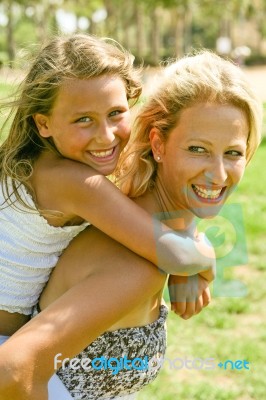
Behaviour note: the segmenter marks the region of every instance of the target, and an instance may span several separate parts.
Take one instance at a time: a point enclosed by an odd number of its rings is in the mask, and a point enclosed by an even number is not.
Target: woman
[[[246,166],[260,142],[261,105],[253,93],[240,70],[232,64],[208,52],[186,58],[172,65],[166,72],[159,85],[138,116],[134,137],[121,165],[120,180],[122,190],[134,199],[136,203],[165,222],[170,227],[184,232],[193,231],[196,235],[194,217],[208,218],[217,214],[229,195],[242,178]],[[70,357],[85,349],[77,358],[81,360],[84,356],[93,354],[92,348],[100,342],[106,358],[112,357],[111,347],[113,339],[123,330],[123,335],[136,328],[147,353],[163,355],[165,343],[163,328],[160,324],[162,291],[166,276],[147,262],[94,229],[90,228],[77,237],[63,255],[40,300],[40,308],[45,310],[17,333],[3,347],[1,357],[6,362],[3,372],[7,382],[10,375],[5,371],[9,368],[18,384],[9,389],[13,399],[19,398],[16,391],[21,391],[25,399],[34,399],[34,392],[38,394],[38,398],[46,398],[45,383],[52,372],[54,357],[60,353],[60,360]],[[79,367],[74,373],[70,363],[66,369],[61,362],[62,368],[58,375],[74,398],[101,399],[132,394],[154,378],[159,369],[150,364],[143,376],[143,371],[122,370],[115,381],[109,371],[100,371],[105,380],[105,384],[86,387],[86,380],[95,383],[95,367],[87,371]],[[199,311],[208,301],[207,282],[197,276],[198,282],[196,301],[187,295],[186,310],[180,313],[185,317]],[[132,358],[144,355],[133,340],[123,346],[123,354]],[[153,341],[150,325],[156,323],[160,325],[157,339]],[[10,350],[23,345],[23,351],[10,357]],[[172,293],[178,295],[178,277],[171,277],[171,283],[177,284]],[[29,366],[27,374],[20,371],[20,366],[26,361]],[[59,311],[66,301],[70,305],[63,316]],[[106,327],[109,331],[86,348]],[[90,281],[90,292],[83,293],[84,283]],[[92,250],[89,254],[84,251],[89,239]],[[125,381],[125,374],[134,378]],[[129,266],[134,262],[134,274]],[[187,285],[187,294],[193,285]],[[145,340],[147,328],[149,333]]]

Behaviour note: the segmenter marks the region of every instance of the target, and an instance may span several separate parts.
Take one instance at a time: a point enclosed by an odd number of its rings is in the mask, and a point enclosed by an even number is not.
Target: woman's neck
[[[185,209],[181,209],[179,205],[174,204],[163,184],[161,183],[160,179],[157,179],[153,188],[146,191],[141,197],[134,199],[135,202],[152,214],[166,225],[175,230],[184,231],[194,232],[195,228],[195,221],[194,216],[190,211]]]

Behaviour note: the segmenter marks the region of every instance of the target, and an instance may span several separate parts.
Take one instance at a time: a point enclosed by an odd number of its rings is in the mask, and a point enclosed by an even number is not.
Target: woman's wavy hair
[[[182,111],[196,104],[208,102],[236,106],[244,112],[247,118],[249,126],[249,132],[246,157],[249,162],[258,146],[261,138],[262,110],[262,105],[252,89],[241,69],[230,61],[222,58],[208,50],[203,50],[196,54],[189,55],[173,63],[166,67],[157,87],[148,99],[136,117],[130,141],[120,159],[116,172],[117,183],[123,192],[131,197],[137,197],[141,195],[149,188],[153,186],[156,178],[157,164],[153,157],[149,137],[150,132],[152,128],[157,128],[166,142],[172,129],[177,126]]]
[[[128,100],[130,105],[137,101],[142,91],[141,80],[139,70],[133,66],[134,57],[114,40],[107,38],[100,38],[83,34],[76,34],[69,36],[58,36],[51,39],[49,43],[43,46],[32,63],[28,73],[16,92],[12,101],[2,104],[2,108],[12,108],[5,124],[10,120],[11,124],[7,138],[0,147],[0,177],[7,200],[13,191],[17,199],[25,205],[18,193],[17,188],[22,183],[30,190],[28,179],[32,172],[33,163],[44,149],[48,148],[53,151],[57,151],[52,142],[40,136],[33,118],[34,114],[39,113],[47,115],[51,112],[61,86],[67,79],[89,79],[107,74],[118,76],[124,81]]]

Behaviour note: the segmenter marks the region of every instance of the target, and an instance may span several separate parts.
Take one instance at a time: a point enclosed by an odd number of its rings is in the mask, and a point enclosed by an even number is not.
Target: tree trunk
[[[55,31],[59,28],[56,25],[55,11],[53,5],[48,3],[49,4],[44,4],[44,2],[39,3],[41,4],[36,4],[35,7],[35,12],[34,16],[36,25],[36,30],[37,38],[38,42],[43,43],[46,39],[48,35],[48,31],[49,27],[48,23],[50,15],[53,15],[53,26],[54,24],[53,28]]]
[[[160,27],[159,20],[159,8],[155,7],[152,11],[151,14],[151,18],[152,22],[151,27],[151,47],[152,53],[151,58],[152,62],[154,65],[158,65],[160,60],[160,34],[159,25]]]
[[[105,23],[106,28],[107,32],[107,35],[113,38],[115,38],[116,29],[115,27],[116,23],[115,10],[116,9],[115,5],[112,0],[104,0],[104,5],[107,12],[107,17]]]
[[[182,6],[175,9],[173,15],[175,22],[175,56],[178,57],[182,57],[184,53],[184,10]]]
[[[183,19],[184,21],[184,44],[183,48],[185,53],[191,50],[192,42],[192,28],[193,16],[190,3],[188,2],[184,11]]]
[[[7,48],[9,65],[12,69],[15,57],[15,53],[14,34],[14,28],[13,13],[12,6],[13,2],[12,0],[8,0],[7,5],[7,15],[8,19],[7,28],[6,34],[7,32]]]
[[[139,59],[140,59],[144,56],[145,52],[145,44],[144,25],[144,14],[142,4],[136,3],[135,4],[135,14],[136,28],[135,26],[136,32],[136,54]]]
[[[121,3],[120,8],[120,13],[118,19],[120,19],[121,23],[121,27],[120,31],[121,35],[121,41],[123,46],[127,49],[131,51],[132,51],[132,47],[134,46],[134,40],[132,40],[131,27],[134,14],[134,10],[132,6],[131,2],[125,1]]]

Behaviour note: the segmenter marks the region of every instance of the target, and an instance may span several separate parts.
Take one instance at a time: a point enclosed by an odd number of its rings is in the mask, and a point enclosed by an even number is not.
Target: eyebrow
[[[191,142],[201,142],[209,145],[213,145],[212,144],[210,141],[203,139],[195,137],[194,137],[190,139],[188,139],[187,143],[189,144]]]
[[[72,115],[75,116],[82,116],[88,114],[95,113],[92,111],[87,111],[89,110],[86,111],[76,112]]]
[[[74,113],[73,112],[73,116],[81,116],[89,114],[99,114],[99,112],[91,109],[91,110],[78,111]],[[121,104],[117,104],[113,106],[107,111],[110,112],[111,112],[117,109],[121,109],[126,110],[126,106]]]

